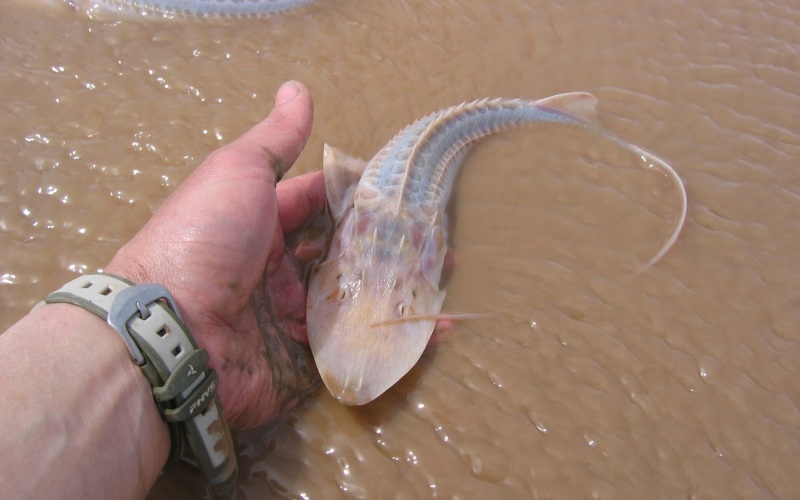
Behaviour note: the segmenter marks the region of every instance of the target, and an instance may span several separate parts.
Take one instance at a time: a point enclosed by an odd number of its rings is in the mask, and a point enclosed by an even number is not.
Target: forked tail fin
[[[672,166],[658,156],[614,135],[602,128],[597,118],[596,107],[597,99],[591,94],[580,92],[560,94],[537,101],[537,105],[544,106],[569,115],[581,121],[589,130],[607,138],[636,154],[645,163],[648,168],[658,168],[671,180],[678,194],[680,209],[675,226],[670,236],[658,252],[646,263],[645,268],[649,268],[658,262],[671,248],[675,243],[685,223],[688,209],[688,202],[685,187],[681,179]]]
[[[685,224],[688,210],[688,199],[685,187],[680,177],[671,165],[656,155],[642,148],[620,138],[600,128],[593,127],[593,131],[597,132],[636,154],[648,168],[656,168],[663,172],[671,181],[677,193],[680,205],[678,216],[671,234],[659,251],[646,263],[645,268],[649,268],[655,264],[670,250],[677,240]]]

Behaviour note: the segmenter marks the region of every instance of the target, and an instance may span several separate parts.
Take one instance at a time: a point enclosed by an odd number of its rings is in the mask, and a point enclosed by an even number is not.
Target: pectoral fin
[[[442,271],[447,250],[447,246],[443,230],[439,224],[430,229],[426,235],[421,248],[421,256],[420,263],[421,271],[432,287],[438,289],[440,282]]]
[[[353,192],[367,164],[365,160],[350,156],[325,143],[323,151],[323,168],[328,202],[334,219],[338,222],[345,211],[349,206]]]

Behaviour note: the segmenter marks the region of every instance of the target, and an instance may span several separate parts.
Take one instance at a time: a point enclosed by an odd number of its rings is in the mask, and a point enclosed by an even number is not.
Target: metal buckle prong
[[[145,320],[151,314],[147,306],[162,299],[166,300],[169,307],[176,315],[181,322],[183,322],[174,299],[167,289],[159,284],[143,284],[120,290],[114,298],[109,311],[107,322],[123,336],[133,360],[139,366],[143,366],[145,362],[144,356],[128,330],[128,323],[138,316]]]

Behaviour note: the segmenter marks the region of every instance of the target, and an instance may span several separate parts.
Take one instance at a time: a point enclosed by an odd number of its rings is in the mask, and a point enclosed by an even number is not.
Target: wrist
[[[227,498],[235,488],[236,464],[231,435],[216,393],[218,382],[217,374],[208,368],[208,353],[197,346],[182,320],[172,295],[164,286],[152,283],[136,285],[125,279],[108,273],[79,276],[45,298],[47,304],[66,303],[84,309],[107,321],[123,341],[135,366],[139,367],[152,388],[152,395],[164,420],[169,422],[172,446],[171,461],[181,458],[184,444],[188,444],[195,459],[217,495]]]
[[[150,283],[158,283],[167,287],[175,296],[174,284],[169,280],[167,276],[162,276],[154,271],[155,267],[146,261],[142,261],[138,258],[132,258],[137,253],[127,249],[133,243],[129,243],[120,248],[109,264],[103,270],[103,272],[121,277],[137,284]]]
[[[35,320],[42,320],[46,326],[45,331],[53,332],[46,340],[54,344],[52,349],[59,349],[65,358],[72,359],[77,371],[90,375],[92,386],[101,389],[105,385],[111,385],[108,392],[115,409],[109,422],[118,426],[118,439],[129,439],[136,444],[138,451],[135,456],[140,457],[137,469],[144,472],[144,484],[152,485],[164,467],[169,451],[169,432],[167,424],[163,421],[153,400],[151,387],[141,370],[130,359],[130,355],[125,344],[120,337],[108,324],[89,312],[68,304],[51,304],[33,312]],[[100,399],[94,392],[90,401],[85,402],[89,406]],[[136,430],[133,434],[128,429]]]
[[[124,344],[116,333],[100,319],[79,308],[63,304],[52,304],[30,313],[0,337],[4,345],[3,352],[10,354],[0,369],[0,377],[12,390],[11,399],[18,402],[0,420],[8,419],[3,427],[16,429],[3,444],[12,447],[0,454],[15,459],[3,467],[10,478],[46,478],[46,480],[15,483],[28,491],[14,497],[81,496],[91,490],[99,497],[120,497],[119,493],[142,494],[154,483],[165,463],[169,452],[169,433],[153,402],[150,387],[140,370],[133,364]],[[28,461],[26,450],[36,450]]]

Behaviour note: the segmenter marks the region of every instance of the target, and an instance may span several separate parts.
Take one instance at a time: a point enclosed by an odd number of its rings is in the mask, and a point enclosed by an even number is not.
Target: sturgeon
[[[460,164],[474,141],[486,135],[519,125],[538,123],[562,124],[594,131],[633,151],[651,166],[661,168],[676,184],[681,206],[673,232],[648,266],[660,259],[675,242],[686,218],[686,192],[676,172],[665,161],[595,126],[596,98],[588,93],[567,93],[536,101],[497,99],[478,100],[435,112],[404,128],[367,163],[325,145],[323,165],[328,201],[336,228],[325,260],[311,271],[307,305],[307,329],[311,349],[322,379],[330,392],[344,405],[360,405],[370,402],[391,387],[415,365],[429,341],[437,321],[448,316],[440,313],[446,293],[439,285],[447,248],[445,213]]]
[[[94,19],[145,17],[153,16],[167,19],[177,17],[218,18],[229,18],[260,17],[296,8],[311,3],[316,0],[160,0],[66,0],[68,5]]]

